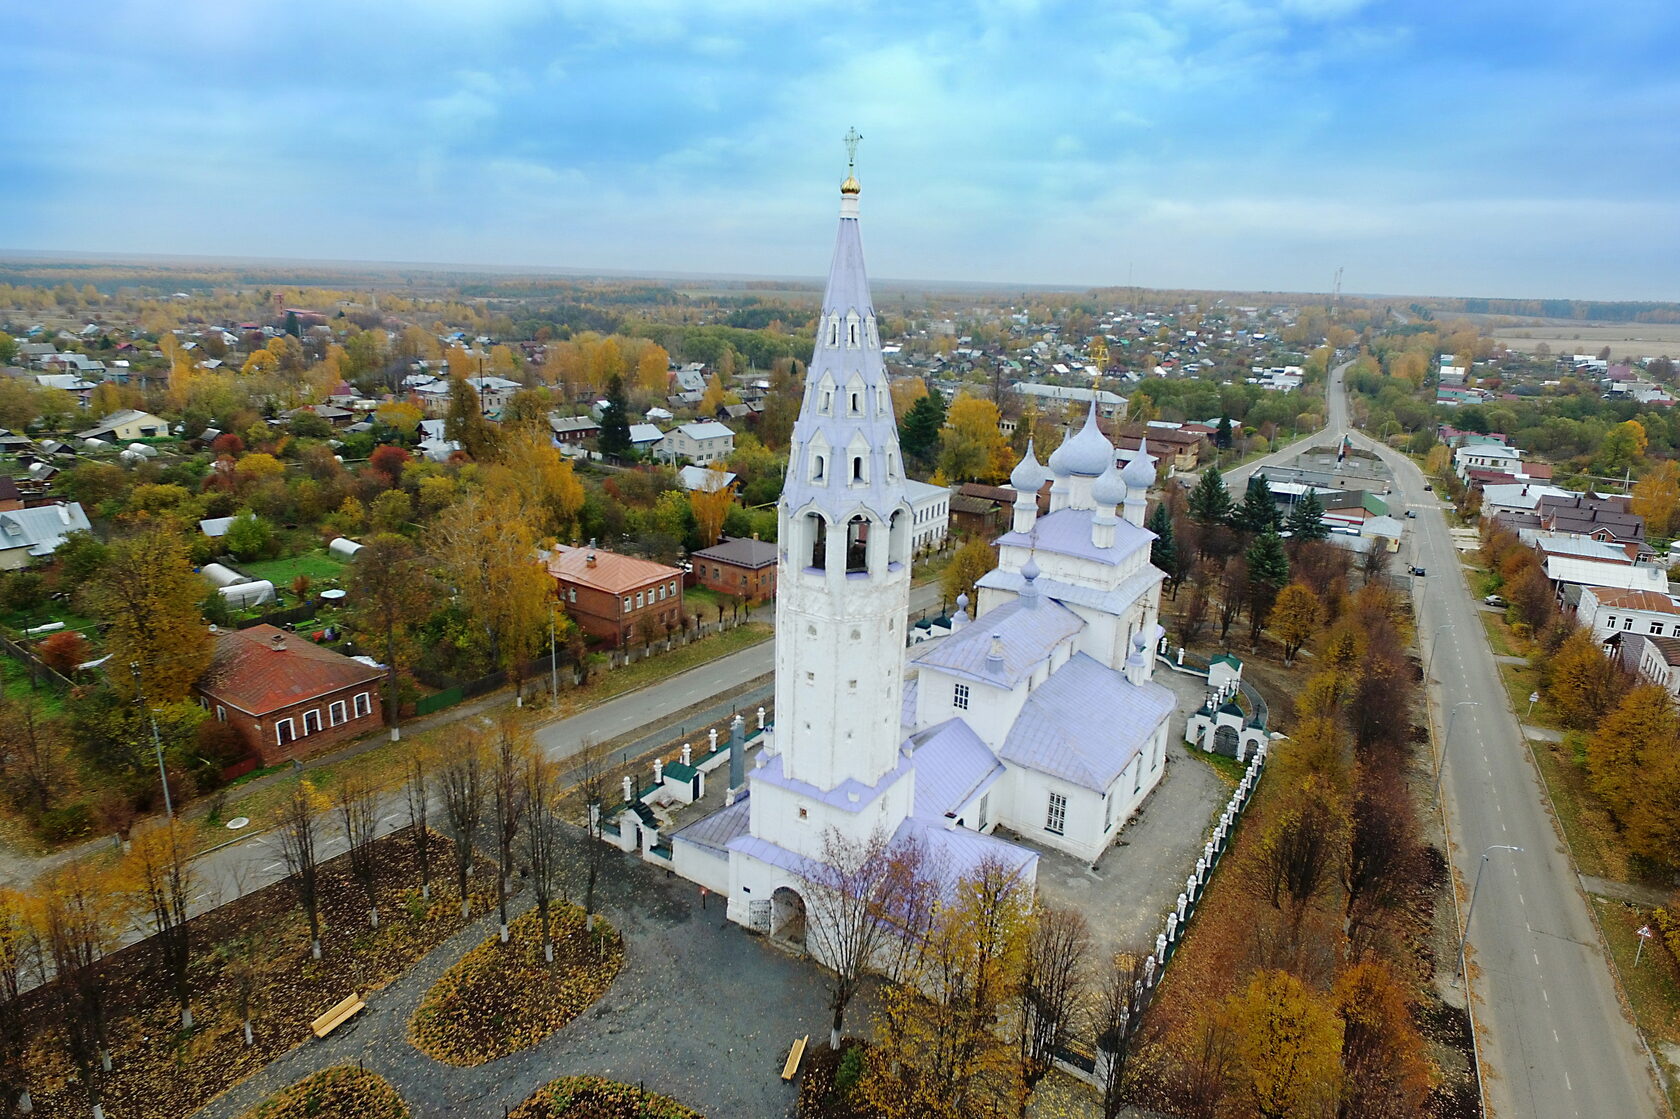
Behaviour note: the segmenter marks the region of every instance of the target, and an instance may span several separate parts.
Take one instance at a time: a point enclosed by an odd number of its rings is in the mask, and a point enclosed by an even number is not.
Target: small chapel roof
[[[931,820],[937,820],[967,804],[1006,772],[987,746],[961,718],[954,717],[910,738],[914,751],[912,759],[916,774],[914,814]]]
[[[1173,693],[1153,681],[1138,686],[1083,652],[1077,653],[1031,693],[999,752],[1003,761],[1041,772],[1098,792],[1106,792],[1174,708]]]
[[[1013,531],[1005,534],[996,541],[998,545],[1030,548],[1078,558],[1087,559],[1110,565],[1119,565],[1140,548],[1146,548],[1156,538],[1152,532],[1123,519],[1117,525],[1113,544],[1106,548],[1097,546],[1092,539],[1091,523],[1094,515],[1092,510],[1065,508],[1037,518],[1032,530],[1022,533]]]

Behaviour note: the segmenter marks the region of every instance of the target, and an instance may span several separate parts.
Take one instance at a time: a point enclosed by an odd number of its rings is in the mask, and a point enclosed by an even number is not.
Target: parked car
[[[1429,492],[1433,490],[1432,484],[1426,483],[1423,488],[1425,492]]]
[[[1416,576],[1425,576],[1426,572],[1425,568],[1418,566],[1411,566],[1409,569],[1409,574]]]
[[[1508,605],[1507,601],[1498,594],[1492,594],[1485,596],[1484,601],[1487,605],[1498,607],[1504,607]]]
[[[1406,518],[1411,519],[1416,519],[1416,512],[1413,510],[1407,510],[1404,514]]]

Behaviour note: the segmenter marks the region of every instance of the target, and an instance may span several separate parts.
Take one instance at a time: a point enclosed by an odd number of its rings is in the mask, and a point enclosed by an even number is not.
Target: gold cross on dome
[[[855,168],[855,156],[857,145],[862,138],[854,127],[848,129],[847,134],[843,137],[848,153],[848,168],[849,172]]]

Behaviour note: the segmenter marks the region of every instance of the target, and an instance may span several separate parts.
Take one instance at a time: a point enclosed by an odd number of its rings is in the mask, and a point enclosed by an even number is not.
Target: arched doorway
[[[1239,734],[1236,729],[1228,725],[1221,725],[1215,730],[1214,739],[1214,752],[1225,756],[1234,758],[1238,756]]]
[[[806,928],[806,908],[802,896],[792,888],[784,886],[776,889],[772,895],[771,929],[770,934],[772,938],[784,941],[803,950],[805,946]]]

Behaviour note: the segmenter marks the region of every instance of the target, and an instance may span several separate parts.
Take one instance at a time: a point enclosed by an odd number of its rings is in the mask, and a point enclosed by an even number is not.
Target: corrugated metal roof
[[[912,738],[914,749],[912,760],[916,775],[914,813],[928,819],[940,819],[971,801],[1006,772],[990,750],[961,718],[952,718]]]
[[[1137,550],[1148,548],[1155,538],[1154,534],[1123,519],[1117,525],[1113,546],[1100,549],[1093,544],[1091,531],[1094,510],[1062,509],[1036,519],[1033,531],[1026,533],[1008,532],[996,541],[997,545],[1032,548],[1117,566],[1129,559]]]
[[[1176,705],[1171,691],[1151,681],[1139,687],[1084,653],[1078,653],[1031,693],[999,753],[1005,761],[1055,776],[1098,792],[1106,792]]]
[[[1004,688],[1013,688],[1049,656],[1055,647],[1083,629],[1084,621],[1060,603],[1041,598],[1037,607],[1027,607],[1018,599],[993,609],[937,644],[912,653],[911,660],[922,666],[955,673]],[[994,635],[1000,640],[1001,656],[995,660],[991,655]]]
[[[1620,589],[1645,589],[1665,594],[1669,591],[1666,574],[1662,569],[1647,565],[1635,565],[1600,562],[1564,556],[1551,556],[1546,559],[1545,569],[1547,577],[1554,582],[1572,583]]]

